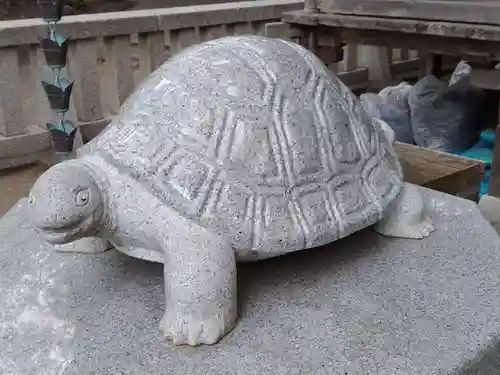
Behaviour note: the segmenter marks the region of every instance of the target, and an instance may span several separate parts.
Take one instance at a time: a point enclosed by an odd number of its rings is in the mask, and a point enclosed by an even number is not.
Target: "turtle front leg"
[[[193,346],[204,344],[215,344],[235,326],[237,312],[236,273],[235,255],[232,247],[222,238],[197,225],[190,223],[176,233],[171,233],[165,247],[164,273],[165,283],[166,310],[160,325],[165,337],[175,345],[187,344]]]
[[[388,236],[406,238],[421,239],[430,235],[435,229],[431,219],[424,212],[424,203],[421,195],[416,186],[405,182],[402,191],[385,218],[375,225],[374,228],[378,233]]]
[[[111,249],[112,245],[106,239],[99,237],[85,237],[80,239],[66,244],[58,245],[54,245],[56,251],[61,252],[86,253],[97,253],[104,252]]]

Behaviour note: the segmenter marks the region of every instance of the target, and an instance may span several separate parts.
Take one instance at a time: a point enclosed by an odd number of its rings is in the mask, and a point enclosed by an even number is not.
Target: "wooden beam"
[[[441,21],[450,21],[476,24],[481,24],[500,25],[500,3],[497,1],[484,1],[479,0],[469,1],[429,0],[415,0],[411,1],[405,0],[317,0],[317,6],[319,10],[324,13],[332,13],[367,16],[376,16],[398,18],[409,18],[422,20]]]

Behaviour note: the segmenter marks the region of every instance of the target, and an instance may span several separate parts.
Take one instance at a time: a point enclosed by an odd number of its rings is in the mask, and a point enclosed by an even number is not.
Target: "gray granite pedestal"
[[[500,240],[494,229],[482,216],[474,203],[425,189],[437,231],[425,240],[409,240],[383,237],[368,229],[325,247],[293,254],[265,261],[240,265],[238,269],[240,318],[235,329],[216,346],[172,347],[162,341],[158,327],[164,308],[162,266],[128,257],[113,250],[98,254],[58,253],[39,239],[27,224],[22,201],[0,220],[0,375],[156,375],[171,374],[188,375],[257,374],[261,375],[378,374],[426,375],[439,374],[500,374]]]

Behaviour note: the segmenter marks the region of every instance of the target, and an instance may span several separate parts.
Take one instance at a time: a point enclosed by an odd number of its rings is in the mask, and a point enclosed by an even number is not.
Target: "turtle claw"
[[[435,229],[435,227],[430,217],[428,217],[424,219],[421,225],[421,230],[423,237],[428,237]]]
[[[223,316],[219,315],[215,315],[207,318],[195,318],[187,314],[175,312],[166,312],[160,323],[160,329],[163,333],[165,339],[174,345],[188,345],[193,346],[204,345],[213,345],[220,341],[228,330],[227,323]]]
[[[435,229],[435,228],[432,222],[428,217],[421,222],[417,224],[400,228],[400,229],[397,233],[398,237],[404,238],[415,239],[422,239],[430,236]]]
[[[435,228],[431,218],[424,213],[424,202],[420,192],[414,184],[404,183],[403,189],[388,216],[375,225],[374,229],[379,233],[387,236],[414,239],[422,239],[431,235]]]

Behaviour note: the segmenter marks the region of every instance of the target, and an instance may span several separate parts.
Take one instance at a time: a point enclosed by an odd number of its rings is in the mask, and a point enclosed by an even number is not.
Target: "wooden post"
[[[369,69],[369,75],[370,85],[374,88],[380,89],[388,86],[392,83],[392,79],[389,67],[389,56],[388,49],[389,48],[369,45],[361,45],[358,50],[359,54],[358,60],[360,66],[363,66]]]
[[[317,1],[315,0],[305,0],[304,3],[304,11],[310,13],[316,13],[318,10],[317,5]]]
[[[443,68],[442,70],[443,62],[443,56],[439,54],[432,54],[432,64],[431,73],[437,77],[437,78],[441,78],[443,74]]]
[[[306,27],[302,28],[302,34],[300,38],[300,44],[311,51],[312,52],[317,55],[318,51],[319,44],[318,43],[318,36],[316,31],[314,27]]]
[[[345,50],[344,57],[345,55],[344,64],[344,69],[346,72],[353,71],[358,68],[358,46],[354,44],[348,44],[345,46]]]
[[[493,157],[491,169],[491,175],[488,187],[488,195],[500,198],[500,126],[497,126],[496,131],[496,136],[495,143],[493,151]]]

